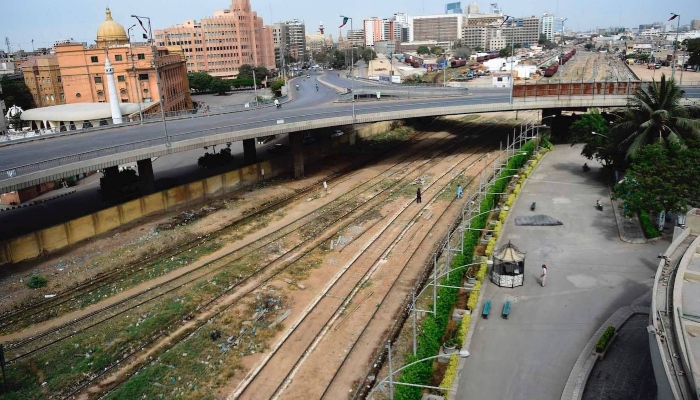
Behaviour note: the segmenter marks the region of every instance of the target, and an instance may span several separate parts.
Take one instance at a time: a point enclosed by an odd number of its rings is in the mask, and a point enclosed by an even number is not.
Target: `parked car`
[[[269,147],[268,147],[267,151],[272,154],[283,154],[288,152],[289,151],[289,147],[287,145],[278,143],[274,144]]]
[[[344,135],[344,132],[341,130],[335,130],[331,136],[332,137],[339,137]]]

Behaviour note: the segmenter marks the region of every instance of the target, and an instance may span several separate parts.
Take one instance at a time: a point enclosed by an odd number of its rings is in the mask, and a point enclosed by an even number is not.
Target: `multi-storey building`
[[[263,66],[271,69],[275,68],[275,59],[271,26],[264,26],[262,18],[252,11],[249,0],[232,0],[232,4],[230,9],[215,11],[213,17],[203,18],[200,23],[195,20],[186,20],[182,24],[155,31],[155,37],[158,46],[182,46],[188,71],[203,71],[215,76],[228,79],[236,77],[240,66],[244,64],[251,64],[257,66]]]
[[[466,7],[465,14],[479,14],[479,7],[477,3],[473,2]]]
[[[357,29],[353,30],[348,30],[347,37],[348,47],[363,47],[365,43],[365,35],[363,29]]]
[[[461,2],[456,2],[452,3],[447,3],[445,7],[445,14],[462,14]]]
[[[477,18],[473,19],[469,18],[469,25],[462,27],[462,44],[470,48],[480,47],[486,50],[498,50],[510,46],[513,41],[516,44],[536,44],[539,39],[539,19],[536,17],[509,19],[505,24],[500,20],[489,17],[487,18]],[[478,25],[471,25],[475,21],[483,21]]]
[[[462,34],[463,14],[442,14],[438,15],[416,16],[412,18],[412,32],[410,41],[424,41],[428,40],[445,41],[460,39]]]
[[[408,42],[410,39],[411,24],[412,22],[410,17],[405,13],[394,13],[393,17],[395,22],[395,39],[401,42]]]
[[[290,56],[300,61],[304,60],[306,56],[306,35],[304,22],[298,19],[295,19],[290,21],[284,22],[286,33],[286,41],[287,51],[289,52]]]
[[[55,46],[55,55],[46,55],[27,61],[22,65],[25,81],[35,97],[37,105],[42,106],[79,103],[110,102],[105,71],[105,60],[108,56],[113,68],[119,103],[158,103],[148,108],[149,112],[160,112],[155,64],[160,80],[161,93],[166,111],[174,111],[192,108],[184,54],[179,47],[169,48],[144,44],[131,44],[123,27],[112,19],[110,10],[106,9],[106,20],[98,27],[96,45],[87,48],[83,43],[62,41]]]
[[[700,19],[692,19],[690,23],[690,29],[693,30],[700,30]]]
[[[540,28],[540,19],[535,16],[530,16],[532,17],[517,18],[507,21],[511,29],[505,29],[504,32],[509,42],[511,41],[513,34],[515,43],[520,44],[537,44],[539,40]]]
[[[555,23],[555,15],[545,12],[542,17],[540,21],[540,33],[546,37],[550,41],[554,41]]]
[[[397,30],[398,26],[397,22],[393,19],[389,19],[373,17],[363,21],[364,37],[364,46],[373,46],[375,41],[382,41],[387,40],[392,41],[397,40],[400,35],[400,30]]]
[[[316,32],[312,34],[306,35],[306,39],[307,51],[309,51],[311,56],[320,53],[324,51],[326,47],[326,38],[324,34],[320,32]]]
[[[25,83],[31,94],[37,107],[44,107],[65,104],[65,97],[62,82],[62,78],[57,58],[55,54],[49,54],[31,58],[21,64]]]

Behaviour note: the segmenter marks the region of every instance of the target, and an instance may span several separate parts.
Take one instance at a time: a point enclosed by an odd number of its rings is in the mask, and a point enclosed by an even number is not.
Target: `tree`
[[[653,81],[648,85],[640,86],[628,101],[628,106],[623,120],[612,128],[613,133],[624,137],[621,144],[628,155],[634,155],[646,145],[655,141],[663,141],[680,145],[684,139],[700,139],[700,110],[700,106],[680,106],[680,101],[684,92],[678,87],[673,79],[667,80],[665,74],[662,74],[660,82]]]
[[[433,46],[435,47],[430,48],[430,53],[433,54],[438,55],[438,56],[443,54],[444,52],[443,48],[438,46]]]
[[[22,79],[11,78],[7,76],[3,76],[0,80],[0,84],[1,85],[5,103],[7,108],[11,107],[15,105],[25,110],[36,107],[33,96]]]
[[[15,112],[9,119],[9,124],[12,129],[16,131],[20,131],[23,126],[27,126],[28,125],[28,121],[23,121],[21,120],[21,116],[22,112]],[[5,116],[0,115],[0,118],[3,118]]]
[[[285,84],[285,80],[279,79],[270,84],[270,89],[273,93],[277,97],[281,96],[281,88],[286,85]]]
[[[258,66],[254,68],[255,72],[255,76],[256,82],[259,86],[261,81],[263,81],[272,75],[271,74],[270,72],[266,67],[262,66]]]
[[[511,53],[511,48],[509,47],[505,47],[499,51],[499,56],[503,58],[510,57]]]
[[[480,46],[477,46],[473,48],[474,52],[483,52],[484,50],[484,48]]]
[[[430,49],[427,47],[429,46],[422,45],[418,47],[416,51],[418,55],[425,55],[430,54]]]
[[[695,39],[688,39],[684,42],[687,47],[687,52],[691,54],[688,60],[688,64],[693,66],[700,67],[700,37]]]
[[[619,169],[624,161],[624,152],[620,151],[618,147],[619,141],[609,133],[608,123],[599,112],[596,108],[590,112],[583,115],[569,127],[570,141],[572,145],[576,143],[585,143],[581,154],[589,159],[596,159],[606,166],[613,166]]]
[[[190,72],[187,74],[190,88],[198,92],[203,92],[208,91],[212,81],[214,78],[206,72]]]
[[[467,59],[470,57],[471,53],[470,49],[467,47],[461,47],[453,50],[453,55],[455,58],[462,59]]]
[[[228,81],[224,80],[220,78],[213,78],[211,83],[209,87],[209,91],[213,93],[222,94],[226,94],[226,92],[231,90],[231,83]]]
[[[700,200],[700,190],[695,182],[700,178],[700,149],[685,149],[673,144],[655,143],[643,147],[635,156],[624,180],[615,186],[615,197],[621,200],[629,212],[653,211],[651,212],[686,212],[687,208]]]
[[[239,67],[239,71],[237,77],[237,78],[242,79],[248,78],[252,80],[253,78],[253,68],[254,67],[249,64],[244,64]]]
[[[365,62],[370,63],[368,62],[377,58],[377,56],[374,50],[370,48],[367,48],[362,51],[361,57]]]
[[[595,45],[592,43],[586,43],[584,46],[585,49],[589,51],[590,51],[595,48]]]

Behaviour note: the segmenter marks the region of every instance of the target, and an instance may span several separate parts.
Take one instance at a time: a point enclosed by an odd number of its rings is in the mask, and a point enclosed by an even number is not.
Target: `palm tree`
[[[680,105],[680,101],[684,93],[672,78],[667,80],[664,73],[659,82],[653,81],[649,84],[641,86],[628,101],[628,108],[621,122],[611,129],[612,134],[621,138],[620,148],[629,156],[637,154],[640,149],[647,144],[658,141],[683,145],[683,139],[700,139],[700,120],[697,119],[700,114],[700,107]]]

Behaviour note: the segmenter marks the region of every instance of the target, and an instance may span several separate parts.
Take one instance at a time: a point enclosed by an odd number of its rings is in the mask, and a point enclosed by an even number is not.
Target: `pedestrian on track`
[[[544,287],[546,283],[547,269],[546,265],[542,263],[541,285],[543,287]]]
[[[462,198],[463,190],[462,186],[460,185],[458,185],[457,190],[457,197],[458,199]]]
[[[416,198],[416,203],[421,203],[421,191],[420,186],[418,189],[417,187]]]

